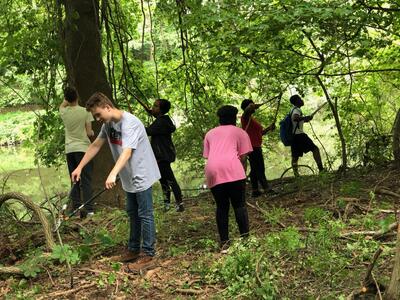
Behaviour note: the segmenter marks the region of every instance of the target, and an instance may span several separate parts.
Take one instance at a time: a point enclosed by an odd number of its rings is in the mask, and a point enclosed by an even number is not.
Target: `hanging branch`
[[[107,1],[109,0],[103,0],[102,3],[102,10],[101,8],[102,16],[102,23],[103,21],[105,25],[106,37],[106,54],[107,64],[108,78],[112,88],[113,94],[114,99],[117,99],[116,84],[115,74],[114,61],[115,54],[114,51],[114,47],[112,41],[112,36],[109,19],[108,20],[107,13]]]
[[[124,72],[125,70],[128,71],[131,80],[133,85],[143,98],[146,99],[146,97],[137,84],[136,85],[135,77],[129,66],[127,55],[125,52],[124,46],[124,42],[120,30],[122,22],[121,22],[117,12],[116,21],[113,16],[113,11],[108,2],[107,8],[110,19],[110,24],[112,25],[118,45],[122,57],[123,73],[122,71],[126,83],[124,87],[127,90],[128,81],[126,77],[126,72]],[[114,0],[114,3],[115,7],[118,7],[118,1]],[[135,100],[139,98],[135,96]],[[117,8],[115,11],[118,12]]]
[[[141,5],[141,9],[143,20],[142,27],[141,44],[141,51],[142,55],[141,58],[141,62],[143,65],[144,55],[144,45],[145,31],[146,21],[146,17],[144,9],[144,5],[143,0],[140,0]]]
[[[158,98],[160,98],[159,92],[158,67],[156,56],[156,45],[154,40],[153,31],[153,25],[151,9],[149,0],[148,2],[147,0],[149,14],[150,26],[150,35],[153,47],[152,56],[153,54],[153,59],[155,67],[155,71],[156,89]]]

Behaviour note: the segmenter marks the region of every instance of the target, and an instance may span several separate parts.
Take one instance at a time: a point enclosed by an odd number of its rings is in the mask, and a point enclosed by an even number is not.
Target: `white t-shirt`
[[[303,128],[304,120],[300,121],[301,122],[296,122],[294,121],[294,117],[296,114],[300,116],[300,117],[303,115],[301,109],[297,107],[293,107],[291,117],[293,129],[293,131],[296,127],[294,134],[300,134],[304,133],[303,130]]]
[[[125,166],[119,173],[124,191],[134,193],[140,192],[146,190],[154,184],[161,177],[156,160],[154,155],[143,124],[138,118],[127,112],[123,112],[121,120],[117,123],[111,122],[103,124],[98,137],[108,140],[114,160],[116,161],[124,149],[128,148],[133,149],[132,155]]]

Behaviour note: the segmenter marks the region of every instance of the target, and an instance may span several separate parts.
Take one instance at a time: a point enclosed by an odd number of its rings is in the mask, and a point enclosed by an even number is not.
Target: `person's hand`
[[[145,111],[149,114],[151,115],[152,113],[152,109],[146,106],[145,107]]]
[[[269,131],[272,131],[276,129],[276,127],[275,123],[273,123],[268,127]]]
[[[307,116],[305,116],[304,119],[305,122],[308,122],[312,120],[313,118],[313,116],[311,115]]]
[[[110,174],[109,175],[106,180],[105,185],[107,189],[113,189],[111,188],[115,187],[116,183],[116,175]]]
[[[73,183],[77,183],[76,182],[80,181],[81,170],[82,172],[81,168],[76,168],[71,174],[71,179]]]

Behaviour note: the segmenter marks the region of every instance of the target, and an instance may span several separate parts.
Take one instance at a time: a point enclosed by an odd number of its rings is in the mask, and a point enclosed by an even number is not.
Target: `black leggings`
[[[240,235],[244,237],[248,236],[249,232],[249,222],[245,198],[245,180],[238,180],[240,181],[229,182],[217,185],[211,188],[212,193],[216,202],[216,220],[221,242],[223,244],[229,241],[229,213],[230,203],[232,204],[234,211],[237,224],[238,224]]]
[[[72,201],[73,205],[73,209],[77,208],[84,202],[88,201],[92,196],[91,178],[93,167],[93,161],[91,161],[86,164],[86,166],[82,169],[80,181],[73,185],[70,194]],[[70,177],[71,174],[79,164],[85,153],[83,152],[72,152],[66,154],[69,173]],[[93,212],[93,202],[86,204],[85,209],[89,212]]]
[[[248,158],[249,156],[250,168],[251,168],[250,173],[250,179],[253,191],[257,191],[258,189],[258,183],[260,182],[263,189],[266,191],[269,189],[267,180],[265,175],[265,171],[264,160],[262,153],[262,148],[260,147],[254,147],[252,152],[249,153]]]
[[[180,187],[176,180],[176,179],[170,165],[170,162],[163,161],[159,161],[158,164],[161,176],[160,181],[163,192],[163,193],[165,197],[164,201],[167,203],[170,203],[171,191],[171,187],[175,198],[175,200],[177,204],[181,204],[182,202],[182,195]]]

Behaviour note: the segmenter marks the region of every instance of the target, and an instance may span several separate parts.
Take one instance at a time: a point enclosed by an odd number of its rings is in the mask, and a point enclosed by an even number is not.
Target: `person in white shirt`
[[[144,126],[138,118],[131,114],[115,107],[110,99],[104,94],[97,92],[90,97],[86,104],[86,109],[91,112],[95,120],[103,122],[100,133],[96,139],[89,147],[81,162],[71,175],[73,181],[79,180],[82,168],[98,153],[107,140],[113,157],[116,162],[104,184],[107,189],[113,188],[116,184],[116,176],[120,177],[123,189],[127,194],[126,208],[130,221],[130,233],[127,252],[118,259],[122,262],[136,262],[125,266],[128,271],[141,269],[151,264],[155,253],[155,225],[153,211],[152,185],[160,179],[160,173]]]
[[[305,103],[299,95],[293,95],[290,99],[291,104],[294,106],[292,112],[292,122],[294,133],[294,135],[291,147],[292,159],[292,165],[295,176],[299,176],[298,169],[298,162],[299,158],[303,156],[304,153],[312,152],[315,161],[317,165],[320,172],[324,170],[320,153],[319,149],[303,130],[303,126],[304,122],[308,122],[312,120],[313,116],[303,116],[301,108]]]

